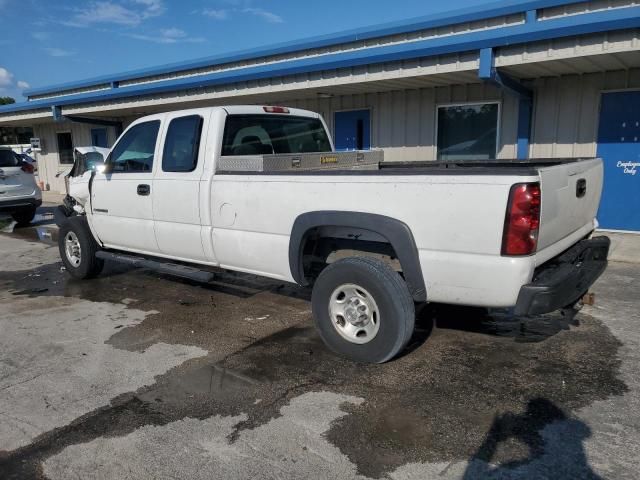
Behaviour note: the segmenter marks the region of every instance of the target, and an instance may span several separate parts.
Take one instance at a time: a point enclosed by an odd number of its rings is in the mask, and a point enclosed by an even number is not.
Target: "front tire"
[[[316,327],[325,344],[334,352],[355,361],[365,363],[384,363],[395,357],[407,344],[413,334],[415,319],[415,309],[413,299],[403,278],[386,263],[376,259],[367,257],[351,257],[335,262],[322,271],[314,285],[312,296],[312,309]]]
[[[30,224],[33,220],[36,214],[36,207],[27,207],[12,213],[12,217],[19,227],[26,226]]]
[[[86,279],[93,278],[100,274],[104,265],[104,261],[96,257],[95,255],[99,248],[97,243],[91,233],[85,218],[79,216],[67,219],[60,227],[58,242],[60,255],[63,263],[66,269],[73,278],[80,279]]]

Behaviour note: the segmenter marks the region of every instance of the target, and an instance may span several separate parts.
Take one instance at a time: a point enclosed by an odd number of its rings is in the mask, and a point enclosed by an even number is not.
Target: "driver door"
[[[148,254],[157,254],[159,250],[154,231],[153,206],[153,171],[156,167],[154,159],[159,157],[158,139],[162,116],[132,124],[112,150],[107,160],[104,173],[96,173],[91,190],[92,226],[98,237],[106,247]]]

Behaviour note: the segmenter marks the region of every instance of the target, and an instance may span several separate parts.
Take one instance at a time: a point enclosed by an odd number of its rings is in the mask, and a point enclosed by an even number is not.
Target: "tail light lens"
[[[509,256],[523,256],[535,253],[537,246],[540,222],[541,192],[539,183],[524,183],[515,185],[511,188],[505,222],[502,247],[502,255]]]
[[[34,173],[34,169],[33,165],[27,162],[23,161],[20,169],[26,173],[32,174]]]

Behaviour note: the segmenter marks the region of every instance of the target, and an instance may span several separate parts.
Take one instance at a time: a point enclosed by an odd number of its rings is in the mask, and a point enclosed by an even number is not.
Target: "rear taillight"
[[[267,107],[263,107],[264,111],[268,113],[273,113],[288,114],[290,113],[289,109],[285,107],[273,106],[265,106]]]
[[[502,255],[509,256],[522,256],[536,253],[540,222],[541,192],[539,183],[525,183],[515,185],[511,188],[504,227],[502,250]]]
[[[26,173],[32,174],[34,173],[34,169],[33,165],[27,162],[23,161],[20,169]]]

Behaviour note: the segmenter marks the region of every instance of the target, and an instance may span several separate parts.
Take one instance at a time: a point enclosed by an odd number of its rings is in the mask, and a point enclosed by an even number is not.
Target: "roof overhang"
[[[366,27],[325,35],[236,52],[144,69],[139,69],[115,75],[108,75],[62,84],[25,90],[24,95],[31,96],[54,94],[60,91],[91,87],[104,84],[113,86],[125,81],[183,71],[271,56],[289,54],[302,51],[389,36],[489,19],[567,5],[575,4],[577,0],[502,0],[495,2],[454,11],[406,20]]]
[[[387,46],[375,47],[239,69],[211,74],[137,85],[10,105],[0,109],[0,121],[6,124],[9,117],[38,110],[40,119],[42,110],[64,107],[68,109],[82,111],[82,107],[104,103],[125,103],[130,100],[144,103],[145,98],[152,99],[181,92],[192,92],[192,99],[198,98],[198,92],[217,87],[247,82],[258,82],[267,79],[291,77],[302,74],[308,74],[374,65],[451,55],[470,53],[479,57],[479,52],[484,49],[499,49],[509,52],[518,49],[520,45],[592,34],[640,28],[640,7],[608,10],[546,20],[538,20],[530,14],[526,23],[506,27]],[[528,59],[498,65],[500,58],[496,57],[496,66],[509,67],[513,76],[523,64],[534,64]],[[559,2],[547,2],[555,6]],[[565,64],[571,63],[565,59]]]

